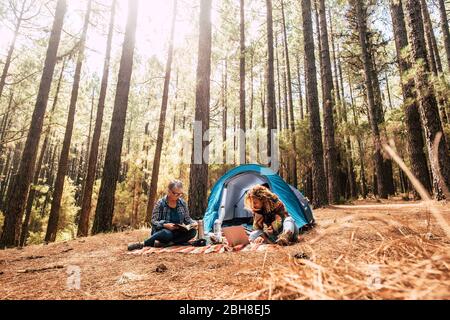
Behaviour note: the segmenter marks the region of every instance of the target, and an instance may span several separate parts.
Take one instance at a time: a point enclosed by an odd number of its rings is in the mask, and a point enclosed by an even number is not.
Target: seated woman
[[[299,229],[294,220],[287,212],[284,205],[277,196],[266,187],[261,185],[258,185],[251,188],[247,193],[244,201],[245,203],[245,207],[252,211],[253,215],[253,231],[250,235],[250,241],[256,243],[276,243],[280,245],[288,245],[297,241]]]
[[[131,251],[137,249],[141,249],[146,246],[157,247],[169,246],[175,244],[181,244],[186,243],[196,236],[197,223],[190,217],[188,208],[186,202],[180,198],[183,196],[183,185],[181,181],[173,180],[168,185],[167,195],[158,201],[154,207],[152,215],[152,231],[151,236],[142,243],[136,243],[128,245],[128,250]],[[177,224],[193,225],[194,228],[188,231],[183,228],[178,227]]]

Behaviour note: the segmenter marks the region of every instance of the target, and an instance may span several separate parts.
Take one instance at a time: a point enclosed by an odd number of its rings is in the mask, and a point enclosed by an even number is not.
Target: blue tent
[[[284,204],[288,213],[293,217],[299,228],[314,222],[312,210],[306,198],[295,188],[286,183],[280,176],[270,169],[261,165],[249,164],[237,167],[229,171],[220,178],[214,186],[208,199],[208,207],[204,216],[204,229],[206,233],[213,229],[214,222],[220,215],[224,223],[233,224],[233,222],[245,221],[247,219],[251,219],[252,215],[244,206],[244,197],[246,192],[253,186],[259,184],[264,184],[268,186],[270,190],[276,194]]]

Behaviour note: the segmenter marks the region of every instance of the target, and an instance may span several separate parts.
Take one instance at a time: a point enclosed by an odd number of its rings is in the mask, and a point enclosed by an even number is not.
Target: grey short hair
[[[168,189],[171,190],[173,190],[175,188],[183,188],[183,183],[179,180],[171,180],[168,185]]]

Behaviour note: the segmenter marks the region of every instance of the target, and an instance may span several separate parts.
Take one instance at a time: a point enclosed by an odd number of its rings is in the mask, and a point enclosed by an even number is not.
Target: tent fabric
[[[258,184],[267,183],[272,192],[276,194],[284,204],[288,213],[293,217],[299,228],[303,227],[313,221],[312,211],[307,201],[299,191],[288,184],[277,174],[269,168],[255,164],[247,164],[235,168],[225,173],[215,184],[208,199],[208,207],[203,218],[205,233],[211,232],[213,228],[214,222],[219,216],[219,210],[222,205],[227,209],[225,213],[224,221],[229,220],[234,217],[245,217],[243,210],[243,201],[245,193],[251,186]],[[229,210],[232,206],[234,210]]]

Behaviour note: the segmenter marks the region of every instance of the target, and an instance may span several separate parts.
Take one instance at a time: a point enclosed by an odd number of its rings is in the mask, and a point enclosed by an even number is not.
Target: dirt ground
[[[335,206],[315,211],[317,227],[302,236],[302,241],[296,245],[267,252],[231,252],[220,254],[192,254],[168,253],[146,256],[126,255],[126,243],[145,239],[149,232],[144,230],[102,235],[60,243],[0,251],[0,299],[405,299],[450,299],[450,241],[431,215],[428,207],[420,202],[391,201],[380,203],[365,201],[346,206]],[[450,224],[450,205],[440,203],[435,205]],[[79,290],[72,272],[80,274]]]

